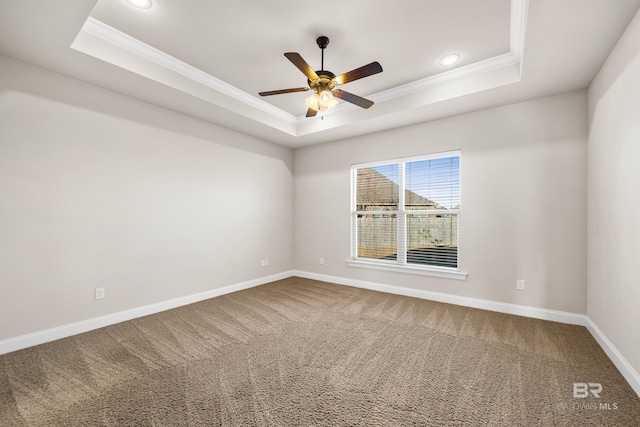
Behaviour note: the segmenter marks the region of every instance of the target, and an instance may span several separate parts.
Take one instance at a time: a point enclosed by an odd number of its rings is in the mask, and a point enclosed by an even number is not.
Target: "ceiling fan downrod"
[[[325,50],[329,43],[329,38],[325,36],[319,36],[316,41],[318,46],[321,50],[321,70],[324,70],[324,48]]]

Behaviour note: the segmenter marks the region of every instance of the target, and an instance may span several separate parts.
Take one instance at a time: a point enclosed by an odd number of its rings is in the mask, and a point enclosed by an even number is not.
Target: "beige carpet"
[[[0,356],[0,426],[466,426],[640,426],[640,400],[585,328],[449,305],[298,278],[292,278]],[[573,398],[573,383],[601,383],[600,398]]]

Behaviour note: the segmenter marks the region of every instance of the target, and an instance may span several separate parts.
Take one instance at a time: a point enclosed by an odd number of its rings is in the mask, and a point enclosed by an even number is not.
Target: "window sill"
[[[461,280],[465,280],[468,274],[452,268],[443,268],[422,266],[404,265],[393,263],[388,263],[377,261],[367,261],[360,259],[347,259],[346,262],[348,266],[353,267],[366,268],[405,273],[422,275]]]

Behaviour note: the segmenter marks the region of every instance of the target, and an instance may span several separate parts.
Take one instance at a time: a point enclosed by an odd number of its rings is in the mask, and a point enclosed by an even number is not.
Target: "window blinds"
[[[398,264],[431,267],[458,268],[458,228],[460,208],[460,152],[447,153],[371,165],[356,165],[352,167],[352,257],[385,263],[392,262]]]

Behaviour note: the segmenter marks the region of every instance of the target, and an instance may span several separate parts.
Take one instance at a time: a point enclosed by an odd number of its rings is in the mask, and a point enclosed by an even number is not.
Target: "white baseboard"
[[[640,398],[640,374],[634,369],[617,349],[591,319],[587,317],[587,328],[591,334],[627,381]]]
[[[3,354],[41,344],[118,323],[182,306],[294,276],[383,292],[492,311],[570,324],[585,326],[640,398],[640,375],[628,362],[589,317],[579,314],[479,299],[416,289],[302,271],[292,270],[203,292],[90,319],[0,341],[0,354]]]
[[[340,277],[295,270],[294,275],[300,277],[389,293],[464,306],[515,315],[576,325],[585,326],[640,398],[640,375],[629,363],[588,316],[579,314],[499,302],[428,291]]]
[[[48,329],[0,341],[0,355],[74,335],[133,319],[186,305],[234,292],[294,276],[292,271],[284,272],[218,288],[203,292],[135,308]]]
[[[413,297],[434,301],[504,313],[583,326],[587,325],[587,319],[585,315],[546,309],[467,297],[416,289],[359,280],[306,272],[297,270],[293,273],[299,277],[373,290],[389,293]]]

